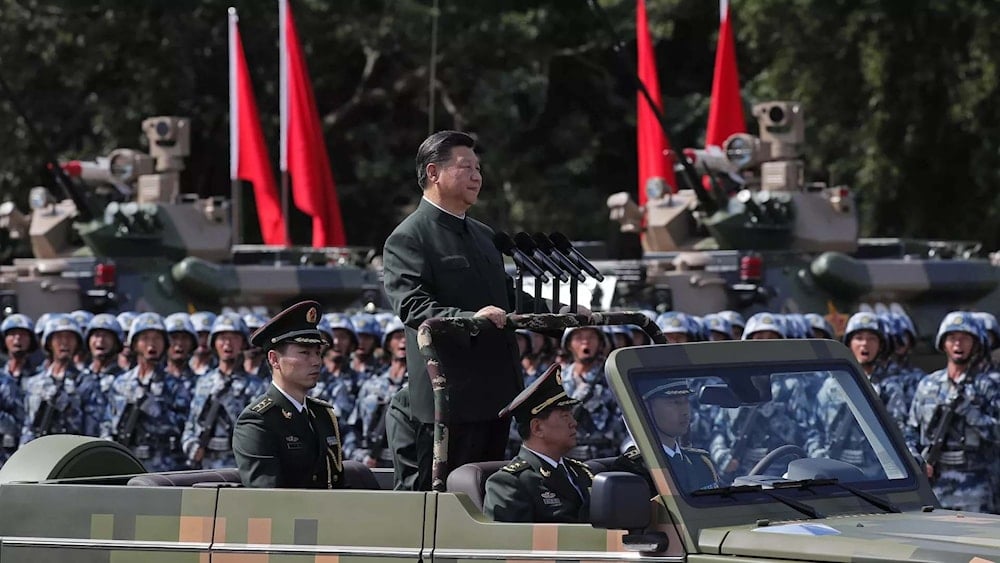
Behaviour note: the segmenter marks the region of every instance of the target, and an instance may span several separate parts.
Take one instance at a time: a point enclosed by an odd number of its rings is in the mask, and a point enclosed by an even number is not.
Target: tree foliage
[[[746,105],[769,99],[800,99],[806,109],[809,166],[813,176],[852,186],[861,195],[865,233],[978,239],[995,248],[1000,242],[1000,192],[995,188],[1000,167],[1000,124],[994,103],[998,87],[999,4],[985,0],[920,0],[915,3],[849,0],[733,0],[732,7]],[[604,238],[615,230],[607,221],[606,195],[636,188],[635,92],[613,49],[616,41],[582,0],[440,1],[433,129],[468,129],[480,138],[487,185],[475,214],[502,229],[561,230],[579,238]],[[58,158],[93,158],[119,146],[144,147],[139,124],[146,115],[188,115],[193,121],[192,152],[184,178],[187,191],[221,195],[229,193],[226,10],[235,4],[269,144],[277,152],[277,18],[275,2],[202,0],[0,1],[0,71]],[[432,0],[291,0],[308,61],[350,241],[377,246],[418,199],[412,154],[428,132]],[[698,0],[647,0],[673,147],[697,146],[704,136],[718,18],[715,3]],[[40,182],[43,149],[31,143],[25,125],[5,98],[0,103],[0,196],[24,204],[28,188]],[[634,0],[601,0],[627,61],[634,62]]]

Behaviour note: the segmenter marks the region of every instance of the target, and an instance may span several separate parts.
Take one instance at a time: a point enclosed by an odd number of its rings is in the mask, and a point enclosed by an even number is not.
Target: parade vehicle
[[[48,161],[58,191],[42,186],[31,188],[27,215],[10,202],[0,204],[0,317],[17,311],[36,318],[45,312],[85,309],[93,312],[152,311],[164,314],[192,309],[218,310],[223,307],[248,307],[278,311],[299,298],[310,297],[333,309],[382,303],[379,273],[371,263],[371,248],[278,247],[240,244],[232,200],[219,197],[201,197],[181,190],[181,174],[190,151],[190,120],[174,116],[156,116],[143,121],[142,130],[148,140],[149,153],[122,147],[94,160]]]
[[[389,491],[388,474],[346,461],[344,465],[347,490],[286,490],[241,488],[235,470],[147,473],[125,448],[112,442],[76,436],[47,436],[24,445],[0,471],[0,561],[410,561],[646,561],[650,562],[925,561],[1000,561],[1000,516],[947,511],[939,507],[923,471],[846,347],[829,340],[744,341],[632,347],[615,350],[607,359],[607,376],[649,475],[606,471],[608,459],[586,460],[595,476],[591,492],[590,523],[568,524],[496,523],[482,512],[485,478],[508,463],[501,460],[461,466],[445,478],[450,391],[476,379],[469,357],[497,352],[477,349],[495,327],[485,318],[432,319],[420,327],[420,343],[435,389],[435,481],[431,492]],[[667,461],[656,420],[646,400],[653,391],[678,380],[697,392],[691,402],[693,414],[722,409],[777,408],[775,388],[822,385],[838,389],[858,454],[849,463],[804,441],[783,444],[769,451],[751,470],[700,490],[685,489],[680,469]],[[524,328],[545,332],[586,325],[637,324],[659,343],[663,336],[638,313],[510,316],[507,329]]]

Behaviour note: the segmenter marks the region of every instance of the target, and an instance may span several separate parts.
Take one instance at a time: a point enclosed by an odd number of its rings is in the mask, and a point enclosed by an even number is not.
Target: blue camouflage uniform
[[[909,418],[905,434],[908,445],[913,453],[925,455],[932,445],[944,412],[949,408],[954,413],[951,423],[944,431],[942,453],[935,467],[935,477],[931,483],[935,494],[943,507],[967,511],[992,512],[997,510],[994,488],[998,457],[1000,453],[1000,375],[995,372],[980,372],[973,366],[954,380],[949,377],[947,369],[938,370],[923,378],[917,388],[909,413]],[[971,314],[963,312],[952,312],[945,317],[940,326],[936,340],[937,349],[941,350],[946,335],[951,332],[967,332],[977,339],[981,339],[981,328]]]
[[[91,364],[81,371],[80,383],[80,393],[84,419],[84,433],[89,436],[103,436],[103,427],[107,421],[109,396],[114,378],[124,372],[117,364],[117,355],[121,348],[124,341],[124,335],[119,323],[113,315],[102,313],[92,317],[84,333],[84,342],[87,346],[91,335],[94,330],[105,330],[111,332],[117,340],[117,348],[110,356],[110,363],[99,371],[95,371]]]
[[[387,370],[381,374],[370,378],[362,383],[354,410],[348,418],[348,430],[345,434],[345,443],[351,440],[354,446],[352,458],[362,462],[367,457],[375,458],[378,467],[392,467],[392,452],[387,443],[384,419],[389,402],[406,381],[405,375],[400,381],[394,381]]]
[[[167,375],[159,367],[143,382],[137,367],[116,377],[112,385],[109,403],[108,422],[105,426],[105,437],[114,439],[129,448],[137,458],[141,460],[148,472],[165,471],[184,469],[185,461],[180,445],[180,431],[184,425],[191,402],[191,396],[180,379]]]
[[[0,467],[13,454],[19,443],[24,417],[24,400],[20,382],[6,373],[0,373]]]
[[[260,379],[245,373],[239,366],[236,371],[228,376],[223,374],[216,368],[199,377],[194,389],[188,417],[182,437],[182,444],[185,457],[190,460],[199,447],[202,434],[207,429],[209,438],[205,444],[205,450],[201,465],[204,469],[235,467],[236,463],[232,448],[232,432],[239,415],[253,398],[265,392],[266,388]],[[220,407],[213,421],[208,419],[212,409],[212,402],[218,402]]]
[[[83,414],[80,393],[80,373],[71,360],[60,376],[55,376],[51,365],[41,370],[24,381],[25,391],[25,418],[22,428],[20,444],[24,444],[38,437],[51,434],[83,434]],[[83,344],[82,331],[73,319],[67,315],[52,315],[46,323],[42,338],[42,348],[48,351],[52,336],[59,332],[68,332],[77,336],[77,351],[81,349]]]
[[[603,359],[598,358],[590,369],[579,375],[575,374],[576,363],[565,365],[562,371],[564,388],[568,396],[581,402],[575,413],[578,423],[578,445],[568,456],[578,459],[587,459],[616,456],[620,453],[619,448],[624,438],[624,429],[619,408],[605,377]]]

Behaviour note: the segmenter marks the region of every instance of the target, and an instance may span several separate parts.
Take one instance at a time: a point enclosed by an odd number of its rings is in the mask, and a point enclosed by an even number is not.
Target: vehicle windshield
[[[911,475],[886,430],[885,421],[876,413],[861,385],[868,384],[844,364],[818,370],[766,367],[727,368],[727,373],[719,376],[719,369],[660,372],[651,369],[630,374],[630,383],[642,407],[643,422],[660,443],[660,452],[683,493],[729,486],[756,485],[768,488],[806,479],[836,479],[841,483],[859,483],[879,488],[908,486]]]

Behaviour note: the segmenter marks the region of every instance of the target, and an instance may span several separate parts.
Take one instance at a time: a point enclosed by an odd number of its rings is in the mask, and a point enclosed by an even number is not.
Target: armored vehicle
[[[149,142],[149,154],[130,149],[117,149],[93,161],[72,161],[61,164],[62,187],[70,192],[61,201],[43,186],[30,191],[31,215],[22,214],[11,202],[0,206],[0,225],[9,261],[0,267],[0,309],[37,316],[48,311],[86,309],[94,311],[149,310],[165,313],[192,308],[217,310],[226,305],[280,309],[291,300],[309,297],[336,308],[379,301],[380,285],[377,272],[368,264],[366,248],[284,248],[235,244],[230,201],[217,197],[204,198],[181,192],[181,172],[189,152],[190,124],[187,118],[163,116],[146,119],[141,126]]]
[[[903,309],[913,320],[927,341],[947,311],[964,308],[989,311],[1000,309],[1000,252],[985,257],[978,242],[860,238],[854,195],[848,187],[807,181],[802,156],[805,139],[804,108],[797,102],[773,101],[754,105],[753,114],[758,121],[760,137],[736,133],[719,146],[684,150],[685,166],[679,166],[678,180],[689,178],[688,187],[675,192],[660,179],[654,178],[646,186],[648,202],[640,209],[624,191],[607,198],[612,219],[620,222],[622,232],[641,234],[643,257],[633,261],[604,261],[600,266],[619,280],[612,303],[621,306],[658,306],[699,315],[731,308],[748,314],[760,311],[827,314],[834,327],[842,330],[846,315],[862,307]]]
[[[330,561],[467,561],[474,560],[707,562],[870,561],[1000,561],[999,516],[953,512],[939,508],[926,477],[848,350],[834,341],[796,340],[653,345],[615,350],[607,360],[607,376],[644,463],[645,475],[606,471],[609,459],[587,460],[596,477],[591,491],[590,524],[497,523],[482,513],[484,479],[508,462],[498,460],[459,467],[429,492],[388,491],[385,473],[345,461],[347,491],[241,489],[234,470],[147,473],[126,449],[112,442],[73,436],[49,436],[26,444],[0,471],[0,558],[4,561]],[[678,383],[698,391],[691,406],[699,411],[774,406],[773,387],[822,383],[839,388],[860,455],[851,462],[813,451],[805,440],[774,447],[749,471],[703,489],[687,488],[681,467],[668,462],[649,397],[654,390]],[[461,373],[445,359],[459,356],[484,331],[497,330],[487,319],[438,319],[422,326],[422,347],[448,377],[437,377],[439,430],[447,431],[447,389]],[[630,320],[595,314],[591,319],[561,315],[510,317],[508,325],[538,330]],[[436,472],[447,460],[447,451],[436,450]]]

